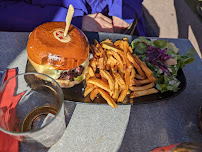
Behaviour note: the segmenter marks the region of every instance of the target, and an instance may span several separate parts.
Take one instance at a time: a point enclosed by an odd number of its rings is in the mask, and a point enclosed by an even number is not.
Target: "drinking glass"
[[[58,83],[53,79],[47,75],[36,73],[23,73],[25,74],[20,74],[13,77],[4,82],[0,87],[0,130],[7,134],[11,135],[17,139],[22,142],[36,143],[36,142],[43,146],[47,147],[51,146],[58,141],[63,134],[66,127],[65,121],[64,108],[64,99],[62,90]]]

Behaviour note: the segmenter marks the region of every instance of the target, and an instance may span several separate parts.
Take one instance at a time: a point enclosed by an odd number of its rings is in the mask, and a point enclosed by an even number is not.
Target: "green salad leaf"
[[[167,41],[165,40],[156,40],[153,42],[156,47],[163,48],[167,46]]]
[[[181,68],[185,67],[186,64],[188,64],[192,63],[195,59],[195,49],[193,48],[189,49],[191,50],[187,50],[189,51],[185,53],[187,54],[181,55],[177,55],[177,61],[179,65],[179,68]]]
[[[135,50],[136,54],[141,55],[145,54],[146,53],[147,45],[146,47],[145,43],[152,46],[154,45],[151,43],[152,42],[143,37],[139,37],[139,38],[133,40],[131,44],[133,50]]]
[[[170,42],[171,43],[167,43],[167,54],[172,54],[173,55],[174,54],[178,54],[179,50],[175,45],[174,43]]]

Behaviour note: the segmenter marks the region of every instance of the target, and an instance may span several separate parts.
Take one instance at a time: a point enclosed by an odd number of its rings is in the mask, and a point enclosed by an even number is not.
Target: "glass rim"
[[[0,89],[9,81],[14,78],[24,75],[31,75],[35,74],[38,75],[42,75],[49,78],[55,82],[57,86],[58,86],[61,93],[61,100],[62,100],[60,105],[58,109],[58,111],[53,119],[51,120],[42,127],[38,129],[34,130],[32,130],[25,132],[16,132],[10,131],[3,129],[0,125],[0,131],[1,131],[12,136],[20,136],[32,134],[39,131],[44,128],[48,126],[51,122],[55,120],[61,110],[62,106],[64,103],[64,97],[62,89],[56,80],[51,77],[47,75],[42,73],[32,72],[28,72],[26,73],[21,73],[14,76],[10,78],[4,82],[0,85]]]

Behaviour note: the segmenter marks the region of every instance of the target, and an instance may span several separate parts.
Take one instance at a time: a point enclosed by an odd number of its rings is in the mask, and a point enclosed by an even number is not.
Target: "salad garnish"
[[[167,49],[168,48],[166,48],[162,50],[161,48],[150,46],[145,43],[145,45],[149,48],[146,51],[146,58],[147,56],[146,61],[147,61],[156,66],[159,68],[169,76],[171,76],[169,72],[168,68],[165,61],[171,58],[171,55],[169,55],[166,53]]]
[[[140,59],[146,63],[149,68],[153,71],[155,77],[159,79],[155,82],[156,84],[156,88],[162,93],[167,91],[171,91],[176,92],[179,90],[180,81],[176,78],[178,70],[188,64],[192,63],[195,59],[195,49],[193,48],[189,49],[186,54],[182,55],[179,54],[179,50],[175,45],[175,44],[166,40],[153,40],[155,39],[150,40],[143,37],[138,37],[140,38],[134,39],[131,43],[132,48],[134,54],[138,55]]]

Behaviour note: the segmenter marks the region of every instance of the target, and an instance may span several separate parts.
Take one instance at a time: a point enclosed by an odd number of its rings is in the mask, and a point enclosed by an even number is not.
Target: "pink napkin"
[[[15,121],[14,117],[11,117],[11,114],[14,115],[16,114],[16,107],[18,102],[25,92],[21,93],[22,94],[15,95],[16,81],[16,79],[12,79],[10,83],[8,83],[6,89],[5,89],[3,94],[0,95],[0,119],[4,119],[5,120],[3,124],[2,125],[9,130],[11,130],[14,128],[12,127],[17,127],[18,123],[18,122]],[[19,151],[19,147],[18,140],[11,136],[6,134],[1,131],[0,132],[0,152],[17,152]],[[18,71],[17,72],[17,68],[13,68],[15,69],[11,69],[7,70],[5,78],[3,82],[16,75]],[[13,94],[13,96],[10,95]],[[9,124],[11,125],[8,125]]]

